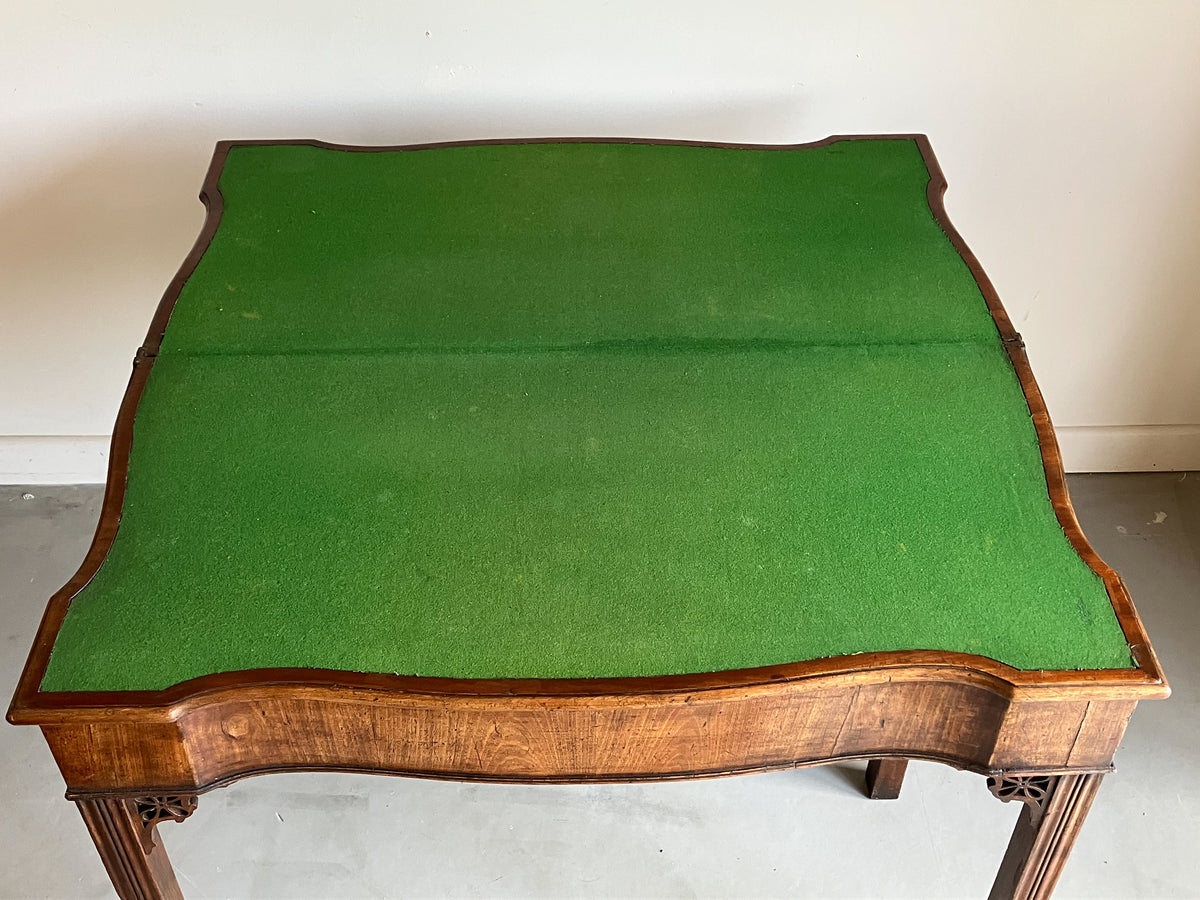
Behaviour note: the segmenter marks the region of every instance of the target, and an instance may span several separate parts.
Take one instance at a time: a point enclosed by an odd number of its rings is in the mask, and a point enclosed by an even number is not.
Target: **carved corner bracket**
[[[145,828],[150,828],[163,821],[170,820],[181,822],[196,811],[196,793],[180,793],[159,797],[134,797],[132,802],[137,804],[138,816]]]
[[[1043,774],[1031,774],[1029,775],[1007,775],[989,776],[987,780],[988,788],[994,796],[1004,802],[1015,801],[1023,802],[1029,807],[1031,816],[1035,822],[1040,818],[1060,776]]]
[[[170,820],[180,822],[189,817],[197,807],[198,797],[194,794],[181,794],[146,797],[136,797],[133,801],[144,829],[148,831],[161,821]]]

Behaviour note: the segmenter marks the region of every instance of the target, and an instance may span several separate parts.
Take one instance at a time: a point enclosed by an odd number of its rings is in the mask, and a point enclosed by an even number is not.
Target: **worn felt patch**
[[[928,176],[912,141],[875,141],[775,152],[615,145],[534,145],[365,154],[300,147],[234,148],[220,185],[228,207],[215,241],[181,297],[137,413],[124,515],[112,550],[92,582],[72,601],[42,686],[46,690],[157,689],[209,672],[280,666],[459,677],[594,677],[708,672],[877,650],[938,649],[979,653],[1023,669],[1128,668],[1131,658],[1102,583],[1074,553],[1052,513],[1027,405],[973,280],[932,217],[923,194]]]

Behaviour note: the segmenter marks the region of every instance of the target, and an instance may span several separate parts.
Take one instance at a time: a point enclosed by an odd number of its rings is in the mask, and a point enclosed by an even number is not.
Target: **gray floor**
[[[861,766],[852,765],[680,784],[564,787],[483,786],[347,775],[277,775],[252,779],[205,796],[189,822],[161,829],[188,898],[386,897],[984,897],[1018,810],[993,800],[980,777],[932,764],[915,763],[898,802],[869,802],[860,795]],[[1175,690],[1172,700],[1141,705],[1118,755],[1119,773],[1106,781],[1061,882],[1057,897],[1200,897],[1200,806],[1197,642],[1200,630],[1200,473],[1073,477],[1070,486],[1084,529],[1102,556],[1124,574]],[[0,726],[0,897],[107,897],[112,891],[78,814],[62,797],[63,784],[37,729]],[[4,612],[0,686],[6,698],[15,682],[46,599],[73,571],[88,546],[101,495],[95,487],[0,488],[0,607]]]

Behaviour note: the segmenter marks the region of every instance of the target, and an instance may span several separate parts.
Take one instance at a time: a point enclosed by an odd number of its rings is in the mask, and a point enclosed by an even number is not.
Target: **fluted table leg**
[[[156,830],[158,822],[167,818],[181,820],[195,809],[195,797],[186,797],[76,799],[76,803],[94,841],[118,895],[123,900],[184,900],[173,870]]]
[[[990,895],[991,900],[1031,900],[1050,897],[1103,777],[1099,774],[1065,774],[1061,775],[1036,775],[989,778],[989,788],[1002,800],[1021,800],[1024,805]]]

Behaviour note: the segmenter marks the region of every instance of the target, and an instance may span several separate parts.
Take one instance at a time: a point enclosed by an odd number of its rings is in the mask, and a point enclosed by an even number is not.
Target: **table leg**
[[[1032,900],[1049,897],[1059,877],[1103,776],[1099,774],[1065,774],[992,777],[988,779],[989,789],[1002,800],[1021,800],[1024,805],[990,894],[990,900]]]
[[[156,831],[157,824],[164,819],[182,820],[196,808],[195,796],[172,796],[174,797],[76,799],[76,803],[94,841],[118,895],[123,900],[182,900],[182,895],[168,857]]]
[[[866,772],[866,779],[867,795],[872,799],[898,799],[908,763],[907,759],[887,758],[869,760]]]

